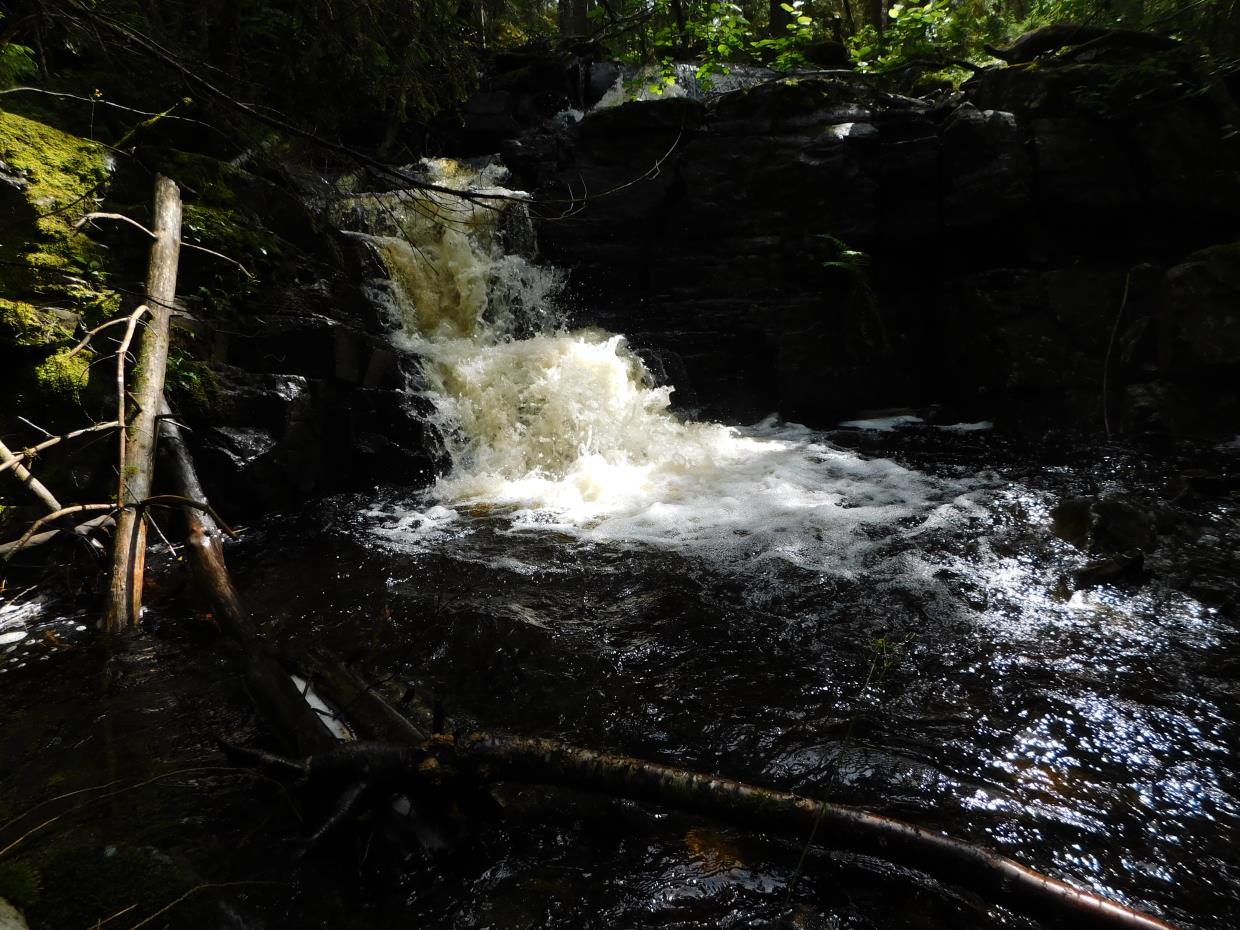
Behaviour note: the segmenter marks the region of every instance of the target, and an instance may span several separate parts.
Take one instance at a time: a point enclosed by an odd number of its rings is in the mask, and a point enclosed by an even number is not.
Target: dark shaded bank
[[[623,106],[526,135],[506,147],[506,158],[543,201],[541,237],[548,259],[573,268],[583,318],[626,333],[661,364],[684,406],[727,417],[752,418],[771,409],[816,424],[857,408],[937,402],[1045,425],[1071,423],[1102,431],[1105,419],[1112,430],[1190,432],[1232,429],[1240,420],[1240,258],[1240,146],[1214,85],[1205,84],[1189,54],[1114,52],[1087,63],[1044,62],[986,70],[957,93],[929,101],[882,93],[849,74],[789,78],[707,100],[676,99]]]

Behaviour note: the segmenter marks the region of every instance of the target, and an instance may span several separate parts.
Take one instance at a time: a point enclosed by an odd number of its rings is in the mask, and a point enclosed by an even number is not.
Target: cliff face
[[[883,94],[852,77],[793,78],[702,101],[682,99],[630,104],[590,115],[572,128],[549,125],[510,144],[506,157],[545,202],[541,241],[549,259],[574,269],[581,318],[626,332],[676,381],[680,403],[726,417],[751,418],[773,410],[814,424],[856,408],[935,401],[982,408],[988,413],[1037,411],[1102,427],[1104,378],[1110,424],[1183,430],[1223,428],[1237,420],[1240,365],[1240,263],[1233,242],[1240,238],[1240,147],[1217,100],[1187,60],[1168,55],[1053,66],[1028,65],[984,71],[962,93],[934,102]]]

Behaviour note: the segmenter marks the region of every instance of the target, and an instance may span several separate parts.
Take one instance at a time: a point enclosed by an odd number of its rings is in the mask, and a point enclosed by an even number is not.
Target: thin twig
[[[39,426],[24,416],[18,416],[18,419],[27,425],[50,438],[54,435],[47,430]]]
[[[26,533],[12,544],[12,548],[4,553],[3,560],[7,562],[15,553],[23,548],[41,527],[49,522],[74,513],[87,512],[112,511],[116,509],[114,504],[79,504],[65,507],[37,519],[26,532]]]
[[[14,467],[16,463],[32,458],[41,452],[64,441],[88,434],[117,428],[120,424],[119,421],[107,421],[51,438],[33,446],[14,452],[15,460],[7,462],[0,463],[0,473]]]
[[[183,238],[180,243],[182,247],[199,251],[221,259],[237,266],[248,278],[253,279],[254,275],[240,262],[228,256],[218,252],[196,244],[187,242]]]
[[[32,835],[43,829],[58,820],[59,816],[48,819],[27,831],[2,849],[0,849],[0,857],[2,857]]]
[[[136,902],[120,910],[108,917],[97,921],[90,930],[100,930],[104,924],[108,923],[113,920],[122,916],[138,907]]]
[[[122,214],[107,212],[92,212],[83,216],[74,226],[76,230],[88,222],[100,219],[108,219],[125,222],[139,229],[151,238],[156,238],[156,233],[129,217]],[[249,278],[255,277],[240,262],[228,256],[200,245],[187,242],[182,238],[181,243],[183,247],[197,250],[229,262],[235,265]]]
[[[265,885],[272,886],[282,886],[286,883],[272,881],[250,880],[240,880],[231,882],[215,883],[204,883],[190,889],[179,897],[136,924],[132,925],[128,930],[139,930],[200,891],[243,886]]]
[[[153,506],[180,506],[193,508],[210,515],[217,523],[222,531],[231,538],[237,538],[237,532],[224,521],[209,503],[202,502],[178,495],[168,494],[163,494],[149,497],[133,505],[141,509]]]
[[[110,527],[114,522],[111,515],[106,514],[77,524],[65,530],[55,529],[36,534],[25,541],[22,548],[29,549],[46,544],[63,532],[68,532],[81,537],[87,537],[89,531],[99,528]],[[17,541],[0,544],[0,555],[4,555],[17,548]],[[93,540],[87,541],[95,544]]]
[[[119,317],[102,324],[88,331],[78,344],[67,353],[67,357],[71,358],[77,355],[87,347],[95,335],[112,326],[121,324],[127,322],[128,317]]]
[[[78,229],[87,222],[99,219],[110,219],[124,222],[137,228],[143,232],[151,238],[156,238],[156,234],[138,222],[122,214],[107,212],[93,212],[84,215],[78,222],[74,224],[74,228]]]

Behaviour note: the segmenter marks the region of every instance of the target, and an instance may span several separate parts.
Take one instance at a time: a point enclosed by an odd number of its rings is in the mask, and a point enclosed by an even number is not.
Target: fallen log
[[[458,793],[461,784],[474,791],[481,784],[500,782],[556,786],[649,803],[726,822],[803,843],[811,836],[818,845],[860,852],[917,869],[996,899],[1006,900],[1035,914],[1063,919],[1072,926],[1137,930],[1177,930],[1170,923],[1040,873],[992,851],[945,834],[872,812],[621,755],[589,750],[553,740],[514,737],[478,732],[457,737],[436,736],[417,744],[353,742],[338,745],[301,762],[264,755],[263,761],[302,775],[307,781],[347,786],[349,807],[361,793],[378,787],[428,794]]]
[[[1176,47],[1180,44],[1173,38],[1149,32],[1076,24],[1050,24],[1027,32],[1007,47],[982,46],[987,53],[1010,64],[1023,64],[1031,62],[1041,55],[1067,47],[1113,48],[1129,48],[1147,51],[1165,51]]]
[[[204,507],[182,507],[187,529],[186,558],[197,586],[219,627],[244,647],[247,658],[245,677],[251,698],[274,732],[299,753],[308,753],[334,746],[336,740],[264,641],[234,585],[225,561],[223,549],[224,532],[206,507],[207,500],[187,446],[165,400],[161,398],[159,405],[161,445],[166,453],[166,467],[172,484],[183,498],[198,502]]]
[[[136,625],[140,619],[146,548],[146,521],[136,505],[149,497],[153,479],[155,447],[169,345],[169,326],[176,290],[182,210],[179,188],[171,179],[157,175],[154,196],[154,232],[146,288],[149,315],[132,381],[135,411],[124,431],[125,445],[118,485],[117,504],[121,509],[117,517],[109,595],[103,622],[105,632],[117,633]],[[123,393],[117,402],[123,404]]]
[[[392,723],[403,716],[383,696],[323,650],[302,653],[323,693],[339,706],[361,711],[354,721],[362,735],[384,741],[341,744],[301,762],[284,761],[311,780],[320,779],[341,786],[385,784],[435,794],[447,791],[459,798],[463,789],[476,794],[482,784],[501,782],[555,786],[644,802],[784,836],[798,842],[861,852],[916,868],[995,898],[1007,899],[1037,913],[1070,918],[1074,925],[1139,930],[1176,930],[1172,924],[1040,873],[983,847],[882,814],[616,754],[600,752],[546,739],[514,737],[483,732],[418,739],[423,728]]]

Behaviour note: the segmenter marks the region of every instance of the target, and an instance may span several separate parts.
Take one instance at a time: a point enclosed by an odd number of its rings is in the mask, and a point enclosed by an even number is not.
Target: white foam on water
[[[370,513],[374,535],[389,545],[422,550],[464,527],[463,510],[504,516],[515,533],[553,530],[576,539],[675,549],[736,565],[778,560],[823,571],[854,574],[891,535],[961,512],[963,486],[834,447],[804,427],[769,420],[745,430],[682,420],[669,410],[672,388],[658,385],[622,337],[598,330],[565,331],[553,297],[563,281],[559,274],[507,253],[495,229],[504,222],[503,212],[450,204],[442,193],[433,199],[440,212],[468,216],[470,220],[447,230],[416,212],[395,235],[383,235],[382,220],[365,223],[389,273],[386,294],[407,346],[422,356],[428,395],[435,401],[437,424],[447,438],[453,467],[429,492],[434,505],[421,511]],[[922,421],[917,417],[903,416],[846,424],[880,430]],[[469,186],[453,168],[448,179]]]
[[[839,426],[847,428],[885,432],[890,432],[902,427],[924,423],[922,418],[912,415],[896,415],[887,417],[878,418],[860,419],[841,422]]]

